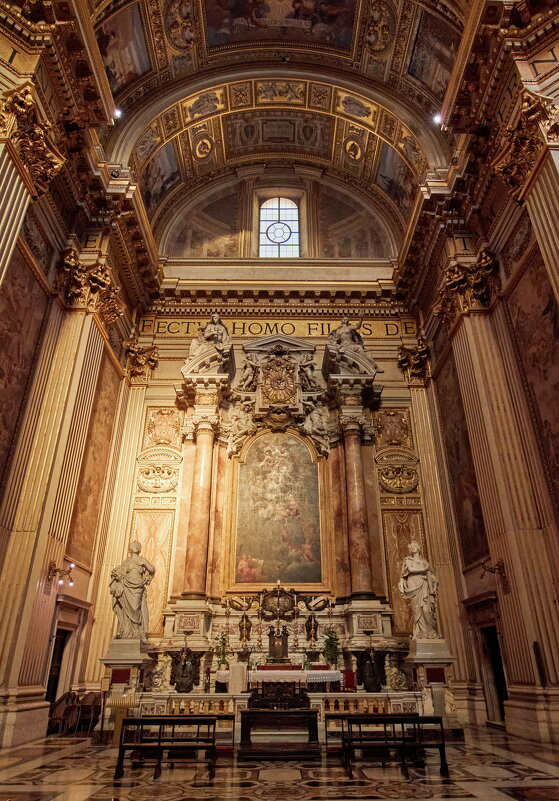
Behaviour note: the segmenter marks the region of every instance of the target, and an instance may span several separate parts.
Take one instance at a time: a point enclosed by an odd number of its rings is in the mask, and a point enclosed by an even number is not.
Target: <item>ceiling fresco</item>
[[[461,21],[458,9],[434,0],[418,3],[405,0],[214,0],[110,0],[99,5],[95,13],[98,46],[115,100],[124,117],[101,137],[108,159],[125,144],[128,164],[139,181],[146,212],[155,228],[183,195],[246,163],[316,165],[341,181],[350,181],[381,203],[403,231],[412,213],[420,184],[429,169],[436,169],[424,147],[426,132],[444,96],[460,41]],[[281,64],[281,71],[307,71],[307,78],[265,77],[273,64]],[[450,152],[442,134],[430,131],[428,136],[440,138],[439,148]],[[234,79],[252,65],[254,78]],[[203,80],[205,89],[192,91]],[[356,89],[348,91],[346,78]]]

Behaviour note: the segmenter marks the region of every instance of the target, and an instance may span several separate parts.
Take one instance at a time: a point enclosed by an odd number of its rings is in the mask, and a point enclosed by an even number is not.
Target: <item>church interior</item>
[[[559,799],[559,228],[559,5],[549,0],[0,0],[0,799],[27,801],[175,798],[296,800],[413,798]]]

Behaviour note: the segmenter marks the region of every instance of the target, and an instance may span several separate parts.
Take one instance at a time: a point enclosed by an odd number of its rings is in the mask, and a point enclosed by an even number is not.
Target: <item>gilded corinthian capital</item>
[[[0,100],[0,137],[11,141],[29,176],[35,187],[37,195],[46,192],[51,181],[66,161],[52,141],[53,130],[50,122],[40,120],[31,84],[27,84],[17,89],[6,93]]]

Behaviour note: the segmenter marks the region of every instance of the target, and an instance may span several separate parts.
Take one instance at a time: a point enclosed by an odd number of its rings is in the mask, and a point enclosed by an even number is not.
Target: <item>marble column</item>
[[[213,519],[212,556],[208,571],[209,593],[213,599],[219,599],[222,593],[222,564],[223,542],[223,528],[225,493],[225,483],[228,461],[226,442],[219,442],[217,458],[217,470]]]
[[[196,425],[196,449],[194,465],[194,471],[186,555],[184,587],[182,594],[184,598],[200,598],[205,596],[211,507],[213,454],[215,433],[214,429],[215,425],[212,420],[199,420]]]
[[[30,182],[15,161],[6,141],[0,140],[0,285],[2,284],[14,250],[31,196]]]
[[[347,501],[349,553],[351,576],[351,597],[367,599],[374,597],[372,579],[370,541],[365,491],[365,486],[361,448],[361,422],[356,419],[347,419],[342,422],[343,430]]]

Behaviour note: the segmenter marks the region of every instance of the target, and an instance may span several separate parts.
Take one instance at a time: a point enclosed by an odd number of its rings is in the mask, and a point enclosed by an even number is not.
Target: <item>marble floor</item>
[[[164,765],[161,777],[153,782],[151,767],[132,769],[128,759],[122,780],[112,781],[117,750],[103,746],[93,746],[86,737],[49,737],[21,746],[0,751],[0,801],[176,801],[202,799],[209,801],[328,801],[387,799],[402,801],[417,799],[482,799],[486,801],[559,801],[559,747],[543,746],[486,728],[466,730],[466,742],[450,743],[447,751],[451,778],[445,779],[439,775],[438,753],[428,757],[424,767],[410,767],[410,779],[404,780],[397,764],[388,764],[386,768],[372,763],[356,763],[353,778],[349,779],[335,754],[316,762],[283,761],[239,762],[230,754],[219,755],[215,779],[210,782],[205,762],[185,764],[172,768]]]

